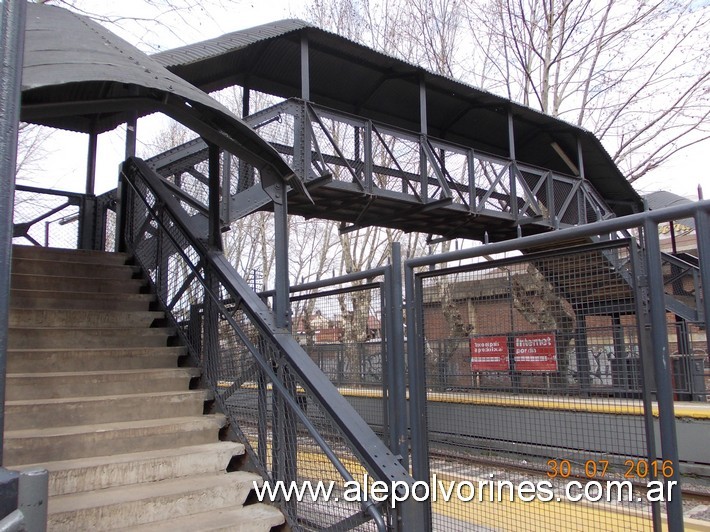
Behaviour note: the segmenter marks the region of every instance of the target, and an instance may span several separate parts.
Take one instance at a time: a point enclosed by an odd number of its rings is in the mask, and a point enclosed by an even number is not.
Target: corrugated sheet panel
[[[162,65],[167,67],[179,65],[186,65],[215,57],[247,47],[258,42],[282,36],[292,32],[313,26],[303,21],[295,19],[288,19],[279,21],[229,33],[216,38],[158,53],[150,56]]]

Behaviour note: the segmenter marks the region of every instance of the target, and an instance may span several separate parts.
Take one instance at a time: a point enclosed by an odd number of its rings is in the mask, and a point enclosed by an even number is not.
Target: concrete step
[[[10,306],[15,309],[71,309],[94,310],[131,311],[148,311],[151,302],[155,301],[155,296],[151,294],[125,293],[77,292],[70,293],[51,290],[11,289]]]
[[[195,475],[224,472],[233,457],[244,454],[245,448],[241,443],[220,441],[213,443],[148,451],[42,463],[22,467],[42,467],[49,471],[49,496],[89,491],[138,483],[152,482]]]
[[[148,285],[141,279],[124,279],[88,277],[75,277],[44,275],[18,274],[12,273],[11,278],[11,288],[16,289],[51,290],[73,293],[80,292],[123,293],[139,293]]]
[[[12,248],[12,258],[47,260],[52,261],[63,261],[119,265],[124,264],[130,259],[130,255],[126,253],[119,253],[88,250],[77,250],[57,248],[49,248],[34,246],[16,246]]]
[[[156,320],[164,319],[166,315],[162,312],[152,311],[118,311],[96,310],[56,309],[11,309],[9,316],[9,327],[31,327],[62,328],[128,328],[139,327],[148,328]]]
[[[200,445],[217,441],[219,429],[226,423],[225,416],[217,414],[194,417],[184,417],[75,426],[9,431],[5,432],[4,467],[18,466],[24,464],[47,462],[171,448],[177,446]]]
[[[50,499],[48,529],[55,531],[102,530],[131,527],[194,513],[241,506],[256,482],[260,483],[262,478],[251,473],[238,471],[233,473],[192,476],[182,479],[174,479],[123,487],[110,488],[84,493],[58,496]]]
[[[158,522],[118,529],[126,532],[130,531],[173,532],[215,532],[219,531],[230,532],[269,532],[272,527],[279,526],[285,522],[284,517],[277,508],[263,504],[258,503],[244,506],[240,508],[217,510],[189,515]]]
[[[175,330],[167,327],[153,328],[64,328],[26,327],[9,327],[8,332],[8,349],[86,348],[141,347],[163,347],[167,345],[167,339],[175,334]]]
[[[161,368],[155,369],[120,370],[108,371],[85,371],[53,373],[8,373],[6,383],[6,401],[27,400],[34,400],[46,398],[81,397],[107,395],[117,395],[154,392],[183,391],[189,389],[190,380],[200,376],[199,368]]]
[[[7,373],[43,373],[89,371],[100,371],[140,369],[172,368],[177,366],[178,357],[187,355],[187,348],[182,346],[164,347],[158,347],[94,348],[84,349],[79,348],[9,349],[7,353]]]
[[[130,279],[139,274],[140,270],[139,266],[120,264],[110,264],[85,262],[46,260],[13,257],[11,269],[12,273],[19,274],[82,277],[91,277],[121,279]]]
[[[204,408],[204,402],[207,397],[206,390],[189,390],[176,392],[154,392],[125,395],[112,395],[71,398],[7,401],[5,405],[5,430],[21,430],[39,427],[43,428],[156,419],[202,415]]]

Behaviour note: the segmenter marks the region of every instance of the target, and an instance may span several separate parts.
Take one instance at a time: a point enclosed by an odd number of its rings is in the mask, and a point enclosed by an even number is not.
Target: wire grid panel
[[[153,193],[138,178],[136,185],[150,209],[133,193],[128,216],[128,237],[137,259],[147,271],[159,297],[183,332],[182,336],[216,393],[216,399],[229,418],[231,428],[239,435],[263,475],[272,480],[324,482],[325,489],[332,489],[331,499],[326,499],[322,494],[313,500],[306,497],[303,502],[282,502],[282,507],[294,525],[303,530],[376,530],[366,515],[363,524],[341,523],[361,513],[360,502],[350,502],[342,498],[349,479],[362,480],[366,470],[352,451],[352,447],[322,407],[307,391],[307,387],[295,374],[276,346],[256,324],[254,317],[237,303],[238,299],[226,286],[205,274],[200,253],[194,248],[167,211],[161,209]],[[322,441],[333,452],[348,474],[345,478],[325,452]]]
[[[25,191],[18,188],[15,193],[13,222],[16,227],[24,225],[24,236],[17,236],[13,238],[13,244],[31,245],[60,248],[76,249],[78,245],[80,207],[76,195],[44,194],[35,192]]]
[[[383,391],[386,355],[386,334],[383,315],[382,283],[374,282],[363,285],[326,287],[318,293],[302,294],[297,293],[291,298],[293,335],[322,371],[348,400],[376,433],[382,435],[386,430],[385,400]]]
[[[477,491],[472,502],[433,503],[435,530],[461,530],[461,524],[509,530],[528,530],[535,526],[551,530],[608,530],[621,528],[652,529],[650,503],[636,500],[611,504],[589,504],[566,501],[564,488],[573,479],[583,485],[627,480],[645,484],[646,478],[625,478],[629,463],[637,464],[647,459],[646,428],[641,392],[641,368],[634,292],[629,282],[628,247],[601,250],[597,247],[567,253],[541,254],[422,274],[420,299],[427,385],[427,411],[431,474],[444,481],[469,481]],[[551,483],[552,501],[509,502],[509,487],[524,481]],[[613,264],[623,264],[622,274]],[[500,489],[503,501],[496,500]]]

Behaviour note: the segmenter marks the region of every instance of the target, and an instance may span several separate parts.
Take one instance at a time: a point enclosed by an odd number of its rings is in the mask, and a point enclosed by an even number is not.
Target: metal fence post
[[[2,464],[2,444],[4,440],[4,428],[5,377],[7,354],[7,332],[9,317],[9,301],[13,226],[14,192],[16,173],[18,126],[21,102],[21,84],[24,53],[24,37],[26,14],[26,0],[5,0],[2,4],[2,16],[0,20],[0,37],[2,46],[0,46],[0,229],[0,296],[0,464]]]
[[[672,532],[683,530],[683,519],[682,496],[680,488],[679,461],[671,376],[671,365],[668,345],[665,297],[662,281],[663,277],[660,246],[657,222],[647,218],[643,224],[648,278],[658,280],[649,284],[649,306],[652,344],[654,351],[654,369],[656,382],[662,455],[663,459],[673,461],[673,476],[662,480],[675,482],[670,491],[670,499],[666,501],[668,529]]]
[[[409,406],[411,461],[411,469],[413,478],[417,481],[430,482],[427,415],[426,404],[427,398],[424,354],[422,349],[423,343],[421,293],[421,286],[416,278],[413,268],[408,266],[405,271],[405,284],[407,327],[407,352],[409,376]],[[431,501],[427,500],[416,505],[411,502],[412,509],[417,511],[404,513],[406,530],[431,531],[432,522]]]
[[[40,468],[34,468],[21,471],[19,481],[18,509],[22,511],[28,531],[33,532],[41,532],[47,529],[48,503],[48,470]]]
[[[644,273],[640,250],[635,239],[631,239],[629,248],[630,254],[632,278],[637,318],[636,323],[639,342],[639,350],[642,398],[644,417],[644,423],[647,453],[649,463],[657,459],[657,451],[653,412],[653,390],[655,386],[655,378],[653,368],[653,355],[648,312],[648,308],[644,303],[648,301],[648,281]],[[653,502],[651,505],[653,526],[656,532],[662,529],[660,502]]]

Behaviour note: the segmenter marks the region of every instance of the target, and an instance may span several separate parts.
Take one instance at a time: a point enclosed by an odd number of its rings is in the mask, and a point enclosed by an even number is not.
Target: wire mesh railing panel
[[[462,530],[461,526],[528,531],[533,524],[551,530],[571,530],[583,523],[585,530],[610,530],[625,526],[636,530],[652,529],[651,503],[643,496],[646,477],[629,473],[630,466],[648,467],[649,448],[647,440],[648,420],[642,399],[643,374],[639,347],[636,293],[626,277],[610,266],[609,255],[626,265],[630,250],[629,243],[604,248],[590,247],[567,252],[532,254],[528,256],[418,274],[421,281],[420,297],[427,398],[427,417],[430,473],[440,481],[464,484],[463,497],[455,496],[453,503],[433,503],[435,530]],[[610,495],[611,504],[578,504],[574,498],[579,492],[591,502]],[[617,482],[611,486],[636,493],[632,496],[608,492],[608,482]],[[522,482],[532,487],[527,500],[518,490]]]
[[[363,284],[336,281],[332,284],[313,291],[301,292],[298,286],[291,288],[294,293],[291,299],[293,335],[322,371],[340,391],[377,434],[383,435],[386,431],[386,396],[383,389],[385,375],[387,340],[384,315],[383,285],[380,281]]]
[[[15,193],[14,216],[14,233],[13,244],[76,249],[79,243],[79,227],[81,199],[79,194],[65,193],[58,191],[44,191],[18,186]]]
[[[373,515],[381,516],[381,512],[368,504],[340,497],[353,479],[362,479],[365,473],[376,479],[379,473],[364,465],[354,446],[279,346],[245,303],[234,285],[215,269],[204,251],[198,248],[186,231],[185,220],[181,221],[174,214],[178,202],[167,208],[137,172],[131,174],[131,191],[127,221],[127,240],[136,258],[146,271],[160,300],[177,326],[194,362],[203,368],[203,377],[214,391],[217,403],[230,421],[230,427],[246,445],[248,453],[264,477],[269,480],[324,482],[324,489],[333,489],[329,498],[320,493],[313,500],[307,497],[301,502],[281,499],[281,505],[292,527],[302,530],[374,530]],[[377,302],[376,294],[369,299]]]

